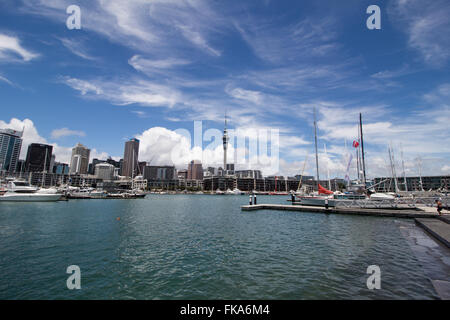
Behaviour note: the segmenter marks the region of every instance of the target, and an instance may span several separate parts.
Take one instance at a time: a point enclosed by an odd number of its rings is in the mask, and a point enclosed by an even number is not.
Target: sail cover
[[[318,187],[319,194],[333,194],[333,192],[323,187],[319,184]]]

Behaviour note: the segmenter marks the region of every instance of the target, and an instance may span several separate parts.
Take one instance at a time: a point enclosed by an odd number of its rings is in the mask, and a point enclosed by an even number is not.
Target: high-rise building
[[[145,180],[175,180],[177,176],[177,172],[175,166],[145,166],[143,175]]]
[[[95,174],[96,178],[104,180],[112,180],[114,177],[114,172],[115,168],[113,165],[106,163],[99,163],[95,165]]]
[[[186,180],[187,179],[188,171],[189,170],[182,169],[184,170],[179,170],[177,171],[177,175],[178,179],[182,179]]]
[[[91,150],[79,143],[72,149],[72,154],[70,166],[70,174],[87,174],[88,172],[88,168],[90,155],[90,151]]]
[[[52,156],[53,146],[44,144],[33,143],[28,146],[28,149],[25,164],[25,171],[30,172],[44,172],[42,171],[50,172],[50,167]]]
[[[18,131],[10,129],[0,129],[0,171],[15,172],[21,149],[22,143],[22,136],[23,132]]]
[[[196,160],[192,160],[188,165],[188,170],[187,179],[192,180],[202,180],[203,178],[203,171],[202,164],[200,161]]]
[[[122,171],[122,175],[130,178],[134,178],[139,170],[139,163],[138,159],[139,151],[139,145],[140,141],[135,138],[126,141],[125,146]]]
[[[55,162],[53,168],[53,173],[58,174],[68,174],[69,172],[69,165],[67,163],[63,163]]]

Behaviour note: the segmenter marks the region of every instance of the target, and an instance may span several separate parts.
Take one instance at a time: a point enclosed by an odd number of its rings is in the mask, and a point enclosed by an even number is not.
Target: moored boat
[[[0,201],[17,202],[45,202],[56,201],[60,200],[62,195],[57,193],[49,193],[41,192],[38,187],[31,186],[28,182],[20,180],[13,180],[8,182],[6,190],[0,197]]]

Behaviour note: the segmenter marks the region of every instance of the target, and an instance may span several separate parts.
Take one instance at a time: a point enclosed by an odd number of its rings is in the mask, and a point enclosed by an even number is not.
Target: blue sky
[[[417,175],[417,157],[422,159],[424,173],[437,175],[450,173],[449,149],[450,45],[450,2],[434,1],[427,4],[418,0],[364,1],[211,1],[202,0],[70,1],[7,0],[0,3],[0,88],[1,106],[0,127],[26,127],[25,143],[46,142],[55,145],[57,160],[68,161],[71,147],[79,141],[93,149],[93,157],[122,156],[124,140],[138,135],[142,141],[140,159],[162,164],[173,161],[179,168],[190,159],[200,156],[174,130],[181,128],[193,131],[193,121],[203,120],[203,129],[216,128],[222,131],[225,109],[232,128],[244,131],[250,128],[275,128],[280,130],[280,174],[294,174],[300,171],[306,154],[313,151],[313,106],[318,110],[319,139],[322,175],[327,167],[332,175],[344,176],[345,140],[350,144],[357,134],[358,113],[362,111],[365,124],[365,141],[369,175],[387,175],[387,145],[393,143],[398,162],[403,149],[407,175]],[[381,30],[368,30],[366,8],[373,3],[381,7]],[[81,7],[81,30],[68,30],[66,9],[71,3]],[[223,157],[219,146],[210,152],[215,163]],[[167,155],[175,148],[181,150],[176,161]],[[306,171],[313,173],[314,166],[311,158]],[[322,152],[325,143],[329,153]]]

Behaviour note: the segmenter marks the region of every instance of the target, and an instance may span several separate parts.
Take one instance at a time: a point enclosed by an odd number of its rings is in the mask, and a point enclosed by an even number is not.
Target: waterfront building
[[[143,174],[144,179],[149,180],[155,181],[156,180],[176,180],[177,174],[175,166],[145,166],[144,169],[144,176]]]
[[[90,151],[91,150],[79,143],[72,149],[72,154],[70,166],[70,174],[87,174],[88,172],[88,168],[90,155]]]
[[[248,178],[257,179],[261,179],[263,178],[262,174],[260,170],[239,170],[234,172],[237,178]]]
[[[53,146],[49,145],[36,143],[29,144],[25,164],[25,168],[26,172],[50,172],[50,165],[52,156]]]
[[[9,129],[0,129],[0,171],[9,172],[15,172],[17,167],[18,162],[22,144],[22,139],[23,131],[21,132],[15,130]]]
[[[15,172],[19,172],[20,173],[25,171],[25,160],[21,159],[20,158],[17,162],[17,163],[16,167]]]
[[[139,146],[140,142],[137,138],[133,138],[126,142],[125,145],[123,163],[122,172],[121,174],[126,177],[132,178],[136,176],[139,169],[139,163],[138,159],[139,151]]]
[[[148,188],[172,189],[176,188],[178,184],[177,173],[175,166],[144,166],[144,172],[143,177],[148,183]]]
[[[213,176],[205,177],[203,180],[203,187],[204,191],[206,191],[215,192],[218,188],[222,191],[226,191],[228,189],[233,190],[236,186],[236,179],[233,177],[222,176],[216,175],[218,176]]]
[[[103,163],[99,163],[95,165],[95,176],[97,179],[108,180],[112,180],[114,177],[114,173],[115,167],[112,165],[105,162]]]
[[[187,179],[190,180],[202,180],[203,178],[203,172],[202,163],[198,160],[193,160],[188,164],[188,168]]]
[[[186,180],[188,175],[188,170],[184,169],[182,170],[178,170],[177,173],[177,178],[180,180]]]
[[[206,167],[208,168],[204,170],[204,176],[212,176],[217,175],[217,168],[211,167]]]
[[[201,190],[204,188],[203,181],[204,180],[192,180],[186,179],[188,180],[178,180],[178,186],[183,189],[196,189]]]
[[[443,190],[450,190],[450,175],[446,175],[444,176],[421,176],[406,177],[407,191],[416,191]],[[395,192],[395,183],[394,178],[390,177],[378,177],[373,179],[374,189],[378,192]],[[405,191],[404,177],[397,177],[397,184],[400,191]]]
[[[235,173],[235,168],[234,163],[228,164],[227,162],[226,167],[226,174],[229,175],[234,175]]]
[[[55,162],[54,166],[53,167],[53,173],[58,174],[68,174],[69,172],[69,165],[66,163]]]

